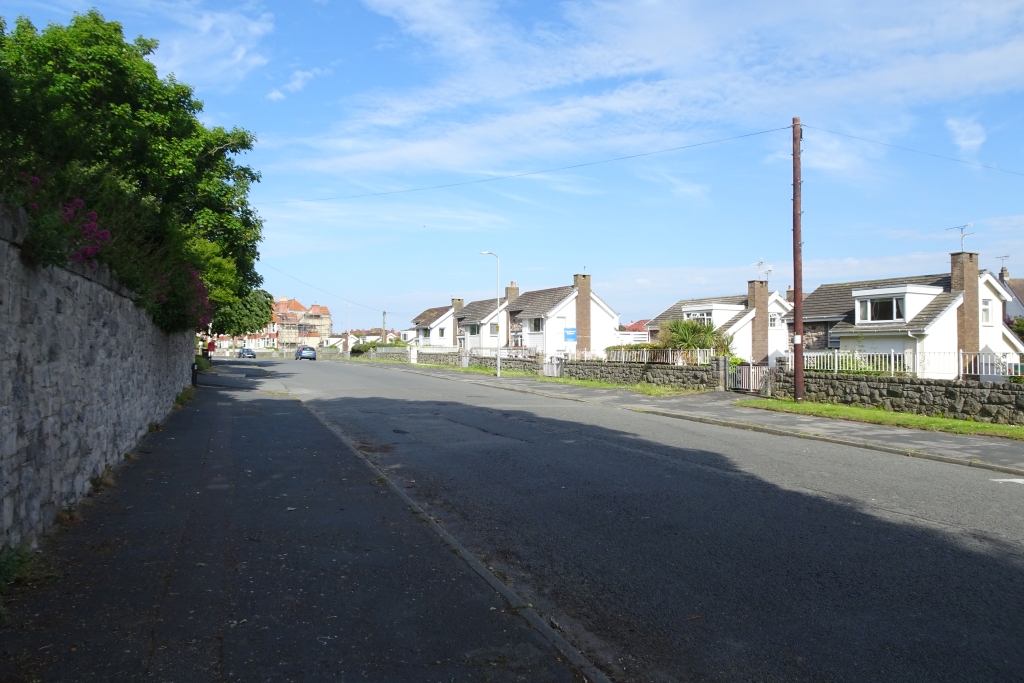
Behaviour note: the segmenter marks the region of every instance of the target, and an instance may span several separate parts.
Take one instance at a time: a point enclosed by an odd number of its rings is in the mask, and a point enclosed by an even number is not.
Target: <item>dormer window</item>
[[[695,312],[686,312],[684,315],[685,319],[690,320],[695,320],[702,323],[707,323],[711,321],[712,315],[710,311],[697,311]]]
[[[868,322],[901,321],[905,319],[905,304],[904,297],[887,297],[883,298],[858,299],[857,323]]]

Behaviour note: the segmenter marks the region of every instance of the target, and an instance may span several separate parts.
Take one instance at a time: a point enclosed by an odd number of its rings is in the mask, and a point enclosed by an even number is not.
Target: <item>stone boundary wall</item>
[[[422,363],[436,365],[460,366],[460,355],[456,352],[429,352],[422,349],[417,349],[417,363]]]
[[[625,363],[593,361],[581,361],[567,362],[563,364],[562,377],[585,380],[595,380],[613,383],[634,384],[642,383],[707,390],[725,390],[728,363],[726,359],[715,358],[710,366],[680,366],[664,364]]]
[[[539,361],[519,358],[502,358],[501,365],[503,370],[511,370],[524,371],[535,374],[540,374],[544,365]],[[482,356],[472,356],[470,360],[470,365],[476,367],[481,367],[491,369],[496,369],[496,359],[492,357]]]
[[[90,480],[117,463],[139,442],[151,423],[162,421],[171,412],[176,395],[190,383],[194,349],[194,333],[165,334],[154,325],[144,310],[135,306],[132,294],[116,283],[108,271],[76,265],[31,269],[20,261],[20,246],[28,225],[23,211],[0,205],[0,380],[0,547],[33,542],[53,524],[59,512],[77,503],[91,488]]]
[[[886,410],[977,421],[1012,424],[1024,424],[1024,384],[965,380],[949,380],[863,375],[851,375],[805,372],[805,400],[872,408],[880,406]],[[775,372],[772,377],[771,395],[777,398],[793,398],[793,374],[789,372]]]
[[[376,347],[370,351],[371,357],[383,360],[410,362],[410,347]]]

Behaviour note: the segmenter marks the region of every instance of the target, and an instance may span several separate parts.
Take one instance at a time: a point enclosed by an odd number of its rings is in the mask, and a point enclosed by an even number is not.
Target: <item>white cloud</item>
[[[952,135],[954,142],[958,147],[962,156],[974,157],[986,139],[985,129],[973,119],[955,118],[949,118],[946,122],[946,126]]]
[[[286,96],[277,89],[275,89],[268,93],[266,97],[271,100],[276,101],[284,99]]]
[[[317,76],[329,74],[331,71],[319,68],[315,68],[306,71],[298,70],[294,71],[290,80],[280,88],[275,89],[268,93],[267,98],[273,100],[280,100],[286,97],[281,91],[282,89],[291,92],[298,92],[304,89],[308,82]]]

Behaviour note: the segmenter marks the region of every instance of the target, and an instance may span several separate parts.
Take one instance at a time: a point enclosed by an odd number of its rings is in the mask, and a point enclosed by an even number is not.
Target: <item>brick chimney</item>
[[[763,363],[768,361],[769,347],[768,335],[769,325],[768,300],[768,282],[763,280],[748,281],[748,294],[747,307],[755,309],[755,315],[752,324],[752,354],[751,361],[755,363]]]
[[[974,252],[953,252],[951,256],[951,290],[963,292],[963,304],[957,309],[958,349],[967,352],[978,352],[980,348],[979,317],[980,313],[978,284],[979,280],[978,254]]]
[[[464,299],[460,298],[451,298],[451,304],[453,309],[456,314],[464,307]]]
[[[786,292],[786,298],[787,302],[793,303],[795,300],[795,296],[793,286],[789,285]]]
[[[577,350],[591,350],[591,280],[589,274],[575,274],[574,279],[574,286],[577,290],[576,308]]]
[[[1010,289],[1009,281],[1010,275],[1007,268],[1003,265],[999,273],[999,281],[1005,288]],[[1002,314],[1002,320],[1006,321],[1008,318],[1006,311],[1007,306],[1007,302],[1003,301],[1001,306]]]
[[[518,298],[520,293],[520,290],[515,281],[511,281],[510,286],[505,288],[505,297],[509,304],[510,304]]]

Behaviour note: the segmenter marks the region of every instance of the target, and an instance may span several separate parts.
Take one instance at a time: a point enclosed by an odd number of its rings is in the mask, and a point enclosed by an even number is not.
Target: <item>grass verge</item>
[[[4,624],[7,620],[7,614],[4,604],[4,595],[12,588],[18,585],[56,580],[60,575],[54,568],[51,561],[40,553],[34,553],[23,547],[19,548],[3,547],[0,551],[0,624]]]
[[[177,410],[183,407],[196,398],[196,388],[192,386],[187,386],[176,396],[173,409]]]
[[[705,390],[682,387],[673,387],[646,383],[628,384],[613,383],[596,380],[586,380],[538,376],[534,376],[536,381],[602,389],[625,389],[649,396],[674,396],[706,393]]]
[[[810,402],[796,403],[790,400],[770,399],[747,399],[737,401],[734,405],[783,412],[818,416],[850,421],[896,426],[932,431],[968,435],[986,435],[1024,441],[1024,426],[987,423],[939,417],[931,417],[909,413],[891,412],[879,409]]]
[[[195,362],[199,371],[206,371],[212,367],[212,363],[207,359],[201,355],[195,355]]]

